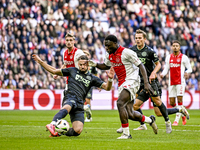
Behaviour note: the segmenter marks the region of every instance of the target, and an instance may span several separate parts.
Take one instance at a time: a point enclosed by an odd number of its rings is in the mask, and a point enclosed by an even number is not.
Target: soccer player
[[[149,81],[151,85],[155,92],[151,95],[147,93],[144,89],[144,80],[140,72],[141,82],[140,88],[137,93],[137,97],[133,106],[134,110],[136,110],[142,113],[140,106],[146,101],[147,101],[150,97],[153,103],[154,109],[154,110],[157,116],[163,116],[165,120],[166,128],[166,133],[171,133],[172,129],[171,128],[171,123],[168,117],[168,114],[173,114],[179,112],[180,112],[185,115],[188,115],[187,110],[183,107],[178,108],[166,109],[166,106],[162,103],[161,99],[162,91],[161,86],[157,78],[157,77],[156,73],[160,70],[161,66],[157,54],[153,51],[154,50],[145,44],[146,37],[146,33],[142,30],[138,29],[136,32],[135,37],[136,45],[130,48],[132,50],[137,53],[137,55],[144,65],[146,69],[147,73],[148,78],[149,76]],[[146,124],[142,123],[141,124],[138,128],[134,129],[135,130],[147,130]],[[119,133],[123,132],[121,128],[120,127],[117,131]]]
[[[178,106],[184,107],[182,102],[183,96],[185,92],[185,78],[188,78],[188,74],[192,72],[192,70],[189,59],[186,55],[182,54],[180,50],[180,42],[176,40],[172,42],[172,49],[173,53],[167,56],[165,62],[166,64],[164,69],[162,73],[161,74],[161,78],[163,78],[168,72],[169,70],[169,87],[168,89],[169,93],[170,105],[173,107],[177,106],[176,105],[175,99],[177,98],[178,102]],[[175,126],[177,126],[179,122],[181,115],[182,114],[178,113],[177,112],[175,120],[172,125]],[[186,117],[189,119],[189,113],[185,118],[185,116],[182,116],[182,124],[185,125],[186,123]],[[185,68],[187,69],[185,72]]]
[[[86,117],[85,122],[91,122],[92,120],[91,104],[92,94],[93,96],[92,90],[93,92],[93,87],[91,87],[91,88],[87,94],[86,99],[85,97],[85,102],[84,109],[86,113]],[[95,67],[88,67],[90,73],[94,74],[95,76],[99,77],[97,71]],[[90,53],[88,51],[84,50],[83,52],[84,52],[86,56],[87,54],[87,56],[90,60],[91,56]]]
[[[97,77],[91,74],[88,70],[88,59],[86,55],[83,55],[78,58],[78,63],[79,69],[75,67],[73,67],[62,69],[57,69],[49,65],[40,59],[37,55],[33,54],[31,57],[45,69],[49,72],[56,75],[63,76],[68,76],[68,87],[67,91],[62,103],[62,107],[60,111],[55,115],[51,123],[46,125],[46,127],[50,132],[52,137],[53,136],[59,136],[58,132],[55,132],[55,127],[57,120],[64,118],[69,113],[72,124],[72,128],[70,128],[68,132],[64,135],[69,136],[79,136],[81,133],[83,129],[84,121],[84,111],[83,107],[85,99],[86,96],[91,87],[94,86],[107,90],[111,90],[113,78],[115,73],[113,68],[110,69],[109,73],[107,73],[108,78],[108,82],[106,83]]]
[[[78,59],[81,55],[85,55],[83,51],[79,49],[74,46],[75,42],[75,36],[71,33],[67,33],[65,36],[66,45],[67,49],[64,51],[63,56],[63,60],[64,64],[62,65],[61,69],[72,67],[77,67],[78,69]],[[65,95],[67,88],[68,79],[67,77],[65,91],[64,90],[64,95]],[[55,79],[59,76],[55,75],[52,77]]]
[[[130,119],[136,121],[146,122],[150,124],[150,125],[153,129],[154,133],[157,134],[157,126],[155,123],[155,118],[153,115],[149,117],[146,117],[136,111],[133,111],[133,100],[135,99],[135,95],[138,90],[140,86],[140,78],[138,74],[140,69],[142,76],[143,74],[144,82],[144,88],[146,92],[153,93],[153,89],[151,87],[148,81],[147,75],[144,66],[141,62],[136,53],[131,50],[118,45],[118,41],[116,36],[112,35],[109,35],[105,38],[104,43],[105,47],[106,51],[107,51],[105,60],[103,64],[100,64],[95,62],[91,60],[89,61],[89,65],[104,70],[108,70],[112,65],[118,78],[119,83],[118,84],[118,92],[119,94],[117,102],[117,106],[122,126],[123,130],[123,134],[117,139],[127,139],[132,138],[129,131],[129,126],[128,119]]]

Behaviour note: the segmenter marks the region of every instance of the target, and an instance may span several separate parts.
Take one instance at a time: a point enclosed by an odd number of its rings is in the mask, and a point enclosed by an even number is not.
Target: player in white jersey
[[[188,57],[180,52],[180,42],[176,40],[172,42],[172,47],[173,53],[167,56],[165,62],[166,64],[164,69],[162,73],[161,74],[161,78],[163,78],[168,72],[169,70],[169,89],[168,87],[169,93],[170,104],[173,108],[174,107],[176,106],[176,102],[175,100],[177,97],[178,103],[178,105],[182,106],[183,104],[182,100],[185,92],[185,78],[188,78],[188,74],[192,72],[192,70],[189,59]],[[181,113],[177,113],[176,116],[174,123],[171,125],[176,126],[177,126],[181,115]],[[186,123],[186,117],[184,116],[182,116],[182,124],[185,125]],[[187,116],[187,119],[189,119],[189,113]],[[185,68],[187,69],[185,72]]]
[[[107,51],[105,60],[103,64],[96,63],[90,60],[89,63],[90,66],[96,67],[100,69],[105,70],[109,69],[112,65],[118,78],[119,83],[118,84],[118,92],[119,94],[117,102],[117,106],[123,130],[123,134],[119,137],[116,139],[128,139],[132,138],[129,131],[129,126],[128,119],[130,119],[136,121],[146,122],[150,124],[150,125],[153,129],[154,133],[157,134],[157,126],[155,123],[155,118],[153,115],[149,117],[147,117],[143,115],[139,112],[133,110],[133,101],[138,90],[140,86],[139,68],[144,79],[144,89],[151,94],[154,92],[150,85],[148,81],[147,74],[143,64],[141,62],[136,53],[131,50],[118,45],[118,41],[116,36],[112,35],[108,35],[105,39],[104,43],[106,51]]]

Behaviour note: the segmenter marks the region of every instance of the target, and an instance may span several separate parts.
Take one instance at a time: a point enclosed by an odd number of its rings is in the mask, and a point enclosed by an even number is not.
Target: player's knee
[[[77,127],[74,129],[75,133],[76,134],[78,134],[76,136],[80,135],[83,129],[81,127]]]
[[[124,107],[125,104],[124,103],[122,100],[118,99],[117,102],[117,107],[119,108]]]

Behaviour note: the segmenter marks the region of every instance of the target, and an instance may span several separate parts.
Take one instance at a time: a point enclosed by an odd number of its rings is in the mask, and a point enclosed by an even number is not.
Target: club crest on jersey
[[[73,55],[71,55],[70,58],[71,60],[73,57]]]
[[[180,62],[180,58],[179,59],[178,57],[177,62]]]
[[[145,56],[143,57],[147,56],[147,53],[146,52],[142,52],[142,56]]]
[[[120,58],[118,56],[116,59],[116,62],[120,62]]]
[[[89,80],[91,80],[91,76],[87,76],[85,77]]]

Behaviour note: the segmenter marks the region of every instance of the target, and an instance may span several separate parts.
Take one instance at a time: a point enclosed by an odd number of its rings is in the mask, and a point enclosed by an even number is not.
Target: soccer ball
[[[70,128],[69,124],[66,120],[62,119],[60,120],[59,120],[56,122],[55,131],[59,133],[66,133],[69,129]]]

